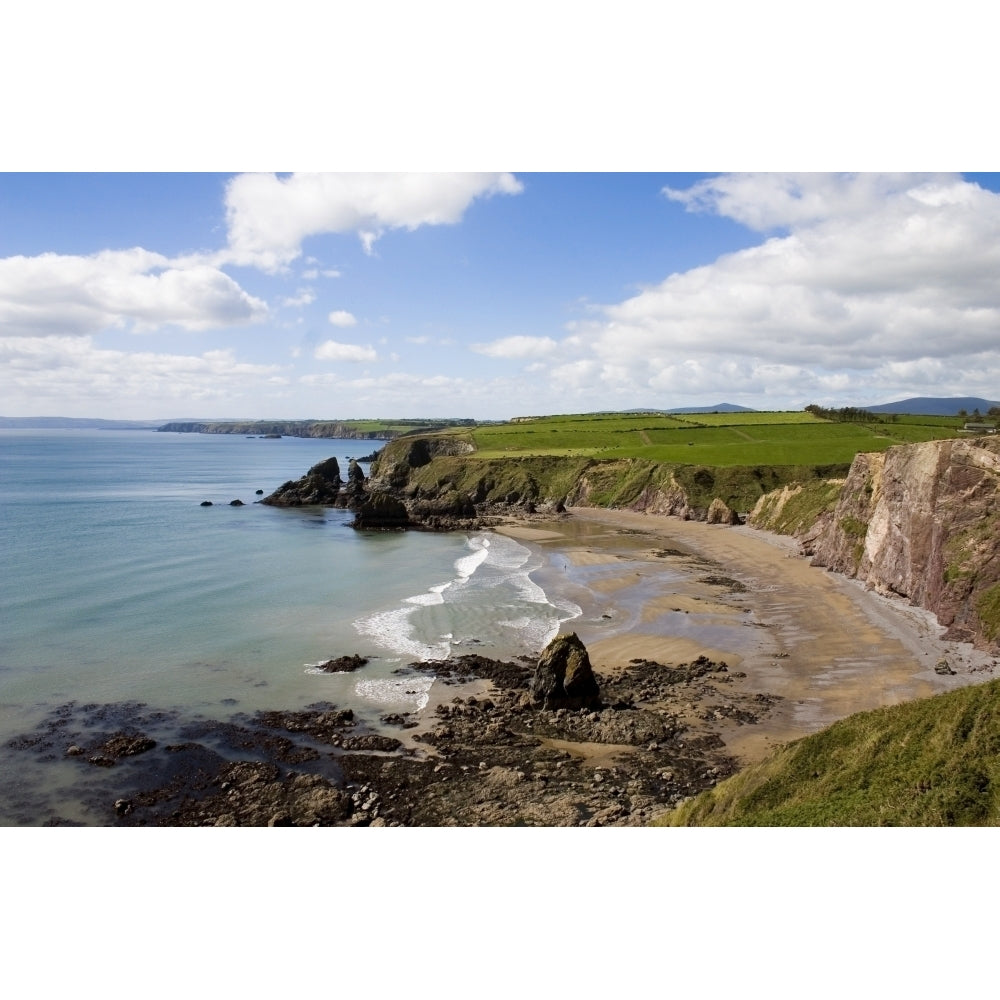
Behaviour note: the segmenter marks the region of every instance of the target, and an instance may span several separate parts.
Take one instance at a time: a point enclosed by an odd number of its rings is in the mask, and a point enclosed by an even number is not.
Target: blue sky
[[[179,173],[0,174],[0,412],[8,416],[51,415],[154,419],[184,416],[322,418],[421,416],[495,419],[527,414],[736,403],[760,409],[873,404],[914,395],[1000,395],[1000,175],[914,174],[427,173],[225,174]]]

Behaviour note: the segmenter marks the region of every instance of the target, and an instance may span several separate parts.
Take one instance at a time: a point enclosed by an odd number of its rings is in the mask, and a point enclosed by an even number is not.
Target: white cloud
[[[479,343],[471,345],[472,350],[490,357],[506,359],[515,359],[536,358],[549,355],[556,351],[559,345],[556,341],[548,337],[510,336],[488,343]]]
[[[303,307],[311,304],[316,300],[316,296],[312,289],[299,289],[294,297],[288,297],[284,299],[282,304],[286,307],[290,307],[294,308]]]
[[[689,211],[709,212],[734,219],[753,229],[762,231],[776,228],[801,226],[835,216],[840,218],[855,217],[880,208],[888,198],[911,190],[918,184],[952,180],[954,176],[871,173],[843,174],[808,173],[787,174],[773,173],[746,173],[723,175],[698,182],[687,189],[663,188],[663,194],[670,199],[684,204]]]
[[[346,310],[336,310],[329,313],[328,320],[333,326],[344,328],[356,325],[357,321],[355,316]]]
[[[328,340],[318,346],[314,353],[315,358],[319,360],[357,363],[378,361],[377,353],[372,346],[365,346],[343,343],[332,340]]]
[[[47,253],[32,257],[16,256],[0,259],[0,327],[9,335],[44,336],[61,334],[84,335],[114,328],[143,332],[166,324],[194,330],[259,322],[267,317],[267,304],[243,290],[234,280],[214,266],[194,257],[178,262],[140,248],[121,251],[106,250],[88,256]]]
[[[96,348],[92,337],[50,336],[46,337],[0,337],[0,395],[7,404],[36,412],[40,409],[58,405],[61,412],[76,399],[103,406],[112,415],[133,408],[148,414],[150,407],[179,408],[186,410],[193,402],[227,406],[239,400],[243,406],[263,392],[288,383],[281,366],[241,363],[231,350],[212,350],[199,355],[180,355],[150,352],[129,352]]]
[[[696,209],[715,211],[759,228],[791,227],[787,235],[768,237],[759,245],[720,257],[713,264],[674,274],[620,303],[603,307],[598,320],[575,322],[572,337],[586,361],[554,370],[555,386],[631,386],[634,393],[709,395],[766,394],[807,401],[814,393],[839,393],[846,372],[853,401],[875,402],[918,383],[934,396],[981,391],[991,399],[996,393],[977,372],[979,365],[995,365],[1000,309],[1000,196],[954,177],[861,175],[835,177],[763,175],[716,178],[670,195]]]
[[[519,193],[523,186],[508,173],[453,174],[439,173],[413,174],[303,173],[281,178],[273,174],[243,174],[232,179],[225,188],[230,257],[234,263],[256,266],[269,271],[279,270],[300,255],[302,240],[323,233],[357,233],[367,253],[384,230],[399,228],[412,230],[421,226],[457,223],[475,198]]]

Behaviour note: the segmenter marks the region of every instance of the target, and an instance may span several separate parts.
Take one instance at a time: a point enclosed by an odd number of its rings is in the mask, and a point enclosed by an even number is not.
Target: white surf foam
[[[356,630],[386,649],[411,660],[448,659],[454,649],[471,644],[497,646],[510,651],[533,652],[544,647],[558,632],[562,623],[583,614],[581,608],[570,603],[553,603],[543,589],[529,575],[544,564],[543,556],[507,536],[472,535],[464,542],[469,551],[454,561],[456,577],[402,600],[401,607],[373,614],[353,622]]]
[[[381,705],[407,705],[420,712],[429,702],[429,694],[434,678],[430,677],[409,677],[404,679],[359,679],[355,686],[355,694],[366,700],[375,702]]]
[[[414,660],[446,659],[450,654],[450,644],[446,642],[435,644],[424,643],[417,640],[410,620],[411,616],[417,609],[417,605],[409,607],[382,612],[354,621],[354,626],[360,634],[366,636],[380,646]]]
[[[460,558],[454,562],[459,581],[468,580],[476,571],[491,556],[491,544],[489,539],[478,536],[469,537],[467,544],[473,551],[468,555]]]

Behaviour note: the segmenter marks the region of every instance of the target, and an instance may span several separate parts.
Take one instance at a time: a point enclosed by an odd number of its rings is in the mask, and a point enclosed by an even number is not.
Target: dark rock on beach
[[[538,661],[530,687],[532,698],[544,708],[580,708],[597,706],[600,702],[600,693],[585,646],[575,633],[555,637],[543,652]]]

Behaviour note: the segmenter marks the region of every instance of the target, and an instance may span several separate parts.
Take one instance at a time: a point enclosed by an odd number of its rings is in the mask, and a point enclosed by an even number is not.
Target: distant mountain
[[[890,413],[941,416],[955,416],[963,409],[969,414],[978,409],[981,415],[985,415],[990,408],[1000,406],[1000,402],[991,401],[976,397],[954,397],[948,398],[926,397],[914,397],[896,402],[862,407],[870,413]]]
[[[756,412],[751,408],[735,404],[723,403],[712,406],[688,407],[679,407],[661,411],[660,412],[671,414],[712,413]]]
[[[154,421],[134,421],[91,418],[41,417],[0,417],[0,428],[7,429],[66,429],[155,430],[159,424]]]

